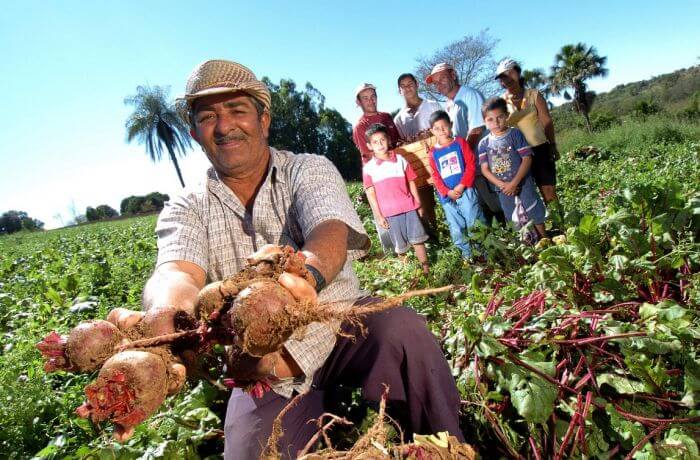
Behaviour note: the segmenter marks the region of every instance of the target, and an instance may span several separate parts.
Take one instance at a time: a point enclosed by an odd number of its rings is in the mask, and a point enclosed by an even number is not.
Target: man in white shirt
[[[397,114],[394,119],[394,123],[397,127],[402,143],[409,143],[430,136],[430,117],[436,110],[442,110],[442,106],[438,102],[421,99],[418,94],[418,85],[415,76],[410,73],[404,73],[398,77],[397,82],[400,93],[405,99],[406,105]],[[422,221],[426,231],[432,240],[437,241],[437,225],[435,213],[435,198],[432,186],[428,183],[418,188],[423,214]]]
[[[415,76],[409,73],[405,73],[400,75],[397,81],[400,93],[404,97],[406,104],[398,113],[394,118],[394,122],[399,132],[401,140],[405,143],[411,142],[417,139],[421,133],[430,129],[429,119],[433,112],[443,109],[438,102],[421,99],[418,94],[418,85]]]

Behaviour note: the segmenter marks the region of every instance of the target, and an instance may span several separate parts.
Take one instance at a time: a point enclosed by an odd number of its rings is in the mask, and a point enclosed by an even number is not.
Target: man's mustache
[[[214,141],[215,141],[216,144],[224,144],[233,141],[237,141],[244,140],[248,137],[245,134],[241,133],[230,133],[230,134],[220,137],[215,137]]]

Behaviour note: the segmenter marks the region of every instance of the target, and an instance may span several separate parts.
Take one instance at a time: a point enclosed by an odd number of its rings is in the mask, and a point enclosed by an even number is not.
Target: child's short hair
[[[450,125],[452,124],[448,114],[443,110],[438,110],[434,112],[433,112],[430,117],[429,119],[430,125],[431,128],[437,121],[442,120],[446,122]]]
[[[508,109],[506,101],[500,97],[492,97],[485,101],[482,107],[482,115],[485,115],[488,111],[500,109],[505,113],[508,114]]]
[[[369,142],[372,135],[378,133],[384,133],[387,138],[389,138],[389,134],[388,130],[386,126],[380,123],[375,123],[370,126],[365,132],[365,138],[367,142]]]

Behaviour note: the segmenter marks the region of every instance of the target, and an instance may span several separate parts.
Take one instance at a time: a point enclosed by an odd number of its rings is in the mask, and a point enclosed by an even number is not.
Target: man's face
[[[244,93],[225,93],[202,97],[194,102],[193,111],[194,128],[191,135],[201,145],[215,169],[221,174],[228,177],[243,177],[256,169],[263,161],[267,164],[268,147],[267,142],[271,117],[267,111],[259,116],[256,108],[250,96]]]
[[[413,99],[417,94],[417,85],[415,81],[410,77],[404,77],[399,83],[399,90],[402,96],[406,99]]]
[[[364,113],[377,113],[377,99],[376,90],[369,88],[364,90],[359,93],[357,99],[357,103],[360,107]]]
[[[456,87],[454,71],[449,69],[436,73],[432,78],[432,83],[436,88],[438,92],[444,96],[446,96],[452,92]]]

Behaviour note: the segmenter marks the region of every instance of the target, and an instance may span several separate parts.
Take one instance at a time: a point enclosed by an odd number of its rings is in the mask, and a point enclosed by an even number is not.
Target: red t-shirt
[[[381,123],[388,129],[390,142],[389,149],[393,149],[400,138],[399,133],[390,114],[383,112],[379,112],[369,116],[363,114],[356,123],[353,128],[353,140],[356,146],[360,150],[363,165],[373,158],[371,150],[367,146],[367,141],[365,137],[366,130],[372,125],[376,123]]]

